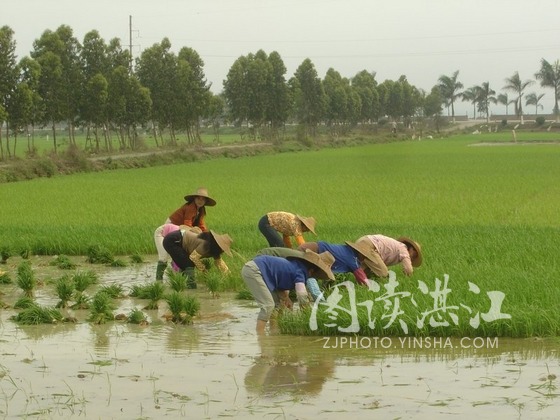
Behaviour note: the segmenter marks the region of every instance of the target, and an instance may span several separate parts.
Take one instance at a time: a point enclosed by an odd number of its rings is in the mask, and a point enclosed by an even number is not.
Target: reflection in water
[[[166,340],[166,347],[169,352],[173,354],[180,353],[191,352],[197,349],[199,345],[200,339],[199,331],[191,326],[179,325],[170,324],[172,325],[162,327],[160,330],[161,334],[165,334]]]
[[[273,336],[260,336],[258,338],[261,354],[255,361],[254,365],[249,369],[245,377],[245,387],[250,392],[271,397],[279,394],[318,395],[321,391],[324,384],[334,373],[335,364],[332,358],[324,355],[316,356],[298,352],[297,348],[292,345],[283,344],[281,340]]]

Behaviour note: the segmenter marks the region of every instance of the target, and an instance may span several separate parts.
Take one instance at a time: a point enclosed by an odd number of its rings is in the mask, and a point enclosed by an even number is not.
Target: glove
[[[306,281],[306,285],[309,293],[312,297],[314,301],[318,299],[319,297],[323,299],[321,290],[316,279],[314,278],[308,278]]]

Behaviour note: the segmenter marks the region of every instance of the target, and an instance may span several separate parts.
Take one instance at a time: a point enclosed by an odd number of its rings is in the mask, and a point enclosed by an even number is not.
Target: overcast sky
[[[286,79],[290,78],[304,59],[309,58],[314,64],[320,78],[330,67],[349,79],[362,70],[376,73],[376,80],[380,83],[387,79],[396,80],[404,74],[412,85],[429,92],[441,75],[451,75],[459,69],[459,79],[466,88],[486,82],[498,93],[503,93],[504,80],[518,71],[522,80],[533,79],[543,57],[550,62],[560,59],[560,0],[211,0],[0,0],[0,26],[6,25],[14,29],[18,59],[30,53],[34,41],[47,29],[55,31],[62,24],[70,26],[79,42],[89,30],[97,30],[106,42],[117,37],[126,48],[132,43],[135,58],[144,49],[168,37],[175,52],[185,46],[195,49],[203,60],[205,73],[214,93],[219,93],[230,68],[236,59],[262,49],[268,54],[277,50],[287,67]],[[553,91],[536,83],[525,92],[545,93],[539,113],[551,113],[553,104]],[[456,106],[456,114],[472,113],[472,105],[464,103]],[[491,106],[492,113],[505,113],[505,107]],[[129,30],[129,16],[132,16],[132,42]],[[534,106],[525,110],[534,113]]]

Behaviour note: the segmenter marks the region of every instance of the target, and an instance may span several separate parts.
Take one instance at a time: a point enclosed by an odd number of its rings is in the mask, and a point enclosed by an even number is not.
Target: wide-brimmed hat
[[[363,241],[354,242],[346,241],[345,243],[359,253],[364,257],[364,264],[373,272],[378,275],[380,271],[384,271],[383,270],[384,263],[382,261],[380,256],[375,252],[374,248],[370,246],[367,242]]]
[[[291,259],[295,258],[302,259],[316,266],[321,272],[321,274],[314,276],[321,279],[326,279],[335,280],[334,275],[330,268],[335,260],[334,256],[330,252],[326,251],[318,254],[308,249],[300,256],[288,256],[287,259]]]
[[[301,216],[296,214],[296,216],[307,228],[310,231],[314,234],[316,234],[315,229],[315,219],[312,217],[307,217]]]
[[[209,231],[219,246],[224,252],[230,256],[232,256],[231,249],[230,251],[231,244],[233,241],[231,237],[227,234],[219,234],[211,230]]]
[[[418,243],[407,237],[398,237],[398,241],[411,246],[416,250],[417,256],[412,259],[411,257],[411,262],[413,267],[417,267],[421,265],[422,263],[422,254],[421,247]]]
[[[208,195],[208,191],[207,189],[203,187],[199,187],[196,191],[195,193],[187,195],[183,198],[187,201],[190,201],[197,197],[204,197],[206,200],[206,206],[215,206],[217,202]]]

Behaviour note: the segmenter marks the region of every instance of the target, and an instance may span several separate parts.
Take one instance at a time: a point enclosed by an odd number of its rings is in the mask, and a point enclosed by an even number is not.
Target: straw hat
[[[416,251],[417,255],[415,258],[411,259],[412,266],[415,267],[419,267],[422,263],[422,254],[420,245],[416,242],[409,238],[403,236],[398,238],[397,241],[404,243],[404,244],[412,246]]]
[[[287,257],[288,259],[295,258],[302,259],[316,266],[321,272],[319,275],[316,275],[317,278],[335,280],[334,274],[332,272],[330,267],[331,267],[335,260],[334,256],[330,252],[326,251],[320,254],[318,254],[308,249],[300,256],[291,256]]]
[[[315,219],[312,217],[307,217],[301,216],[296,214],[296,216],[307,228],[310,231],[314,234],[316,234],[315,230]]]
[[[219,246],[224,252],[230,256],[232,256],[231,249],[230,251],[231,244],[233,241],[231,237],[227,234],[219,234],[211,230],[210,231],[210,232],[215,240]]]
[[[364,264],[374,273],[381,276],[379,273],[383,273],[383,268],[384,264],[382,261],[380,256],[375,251],[367,242],[363,241],[354,242],[346,241],[345,243],[356,251],[360,253],[364,258]]]
[[[187,195],[183,198],[187,201],[190,201],[197,197],[204,197],[206,200],[206,206],[215,206],[217,202],[208,195],[208,191],[207,189],[203,187],[199,187],[194,194]]]

